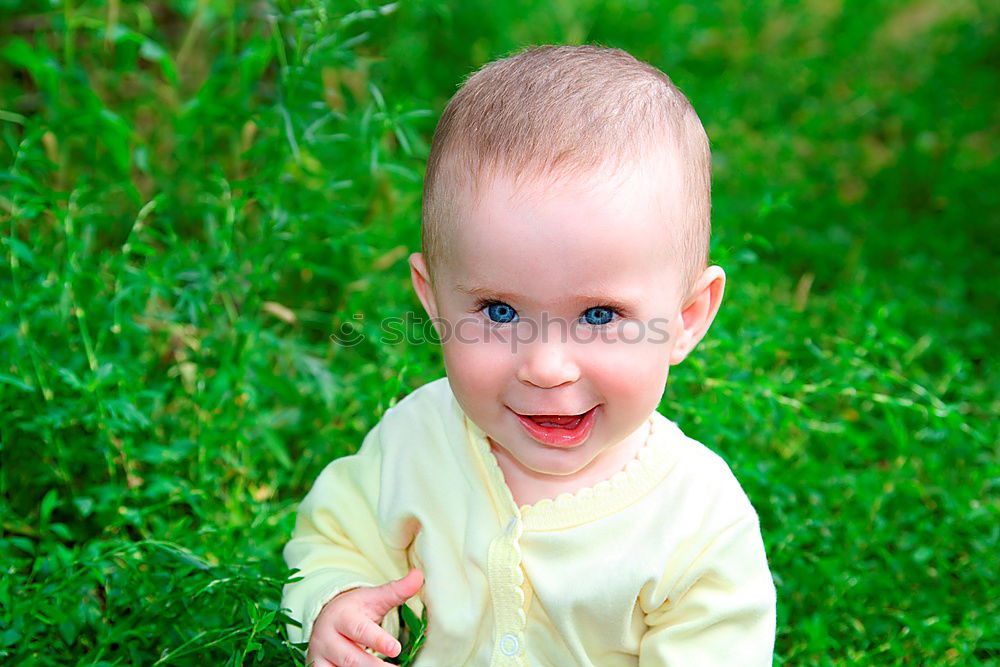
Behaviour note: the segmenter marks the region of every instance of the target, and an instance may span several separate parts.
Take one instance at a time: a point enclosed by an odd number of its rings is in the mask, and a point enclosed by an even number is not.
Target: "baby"
[[[308,658],[319,667],[387,664],[375,655],[398,656],[396,606],[428,611],[427,635],[416,665],[623,665],[771,665],[775,628],[775,595],[755,511],[725,463],[657,412],[670,367],[683,361],[705,334],[720,307],[726,274],[707,262],[710,227],[710,154],[705,132],[692,106],[663,73],[619,50],[582,46],[533,48],[485,66],[467,81],[447,106],[434,137],[425,180],[422,252],[410,256],[412,285],[440,335],[447,376],[419,388],[386,413],[355,454],[329,463],[299,509],[295,532],[283,554],[303,579],[286,587],[283,603],[302,627],[288,629],[293,641],[309,642]]]

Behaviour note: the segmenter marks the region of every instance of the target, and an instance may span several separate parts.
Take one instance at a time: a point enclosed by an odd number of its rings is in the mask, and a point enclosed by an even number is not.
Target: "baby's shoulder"
[[[384,454],[395,456],[419,454],[424,457],[433,456],[438,448],[446,447],[464,437],[465,430],[462,413],[448,383],[447,377],[443,377],[428,383],[414,390],[385,412],[375,429],[380,448]]]
[[[659,446],[667,448],[673,460],[669,472],[661,483],[661,492],[670,495],[673,501],[690,509],[699,508],[711,513],[723,508],[726,514],[734,513],[754,512],[748,497],[728,464],[721,456],[699,441],[685,434],[678,425],[657,413],[657,430],[662,436]]]

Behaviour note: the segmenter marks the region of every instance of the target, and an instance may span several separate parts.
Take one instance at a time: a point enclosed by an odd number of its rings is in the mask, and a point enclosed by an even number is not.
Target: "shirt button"
[[[500,651],[506,656],[512,656],[517,654],[519,650],[519,643],[517,638],[511,634],[505,634],[500,639]]]

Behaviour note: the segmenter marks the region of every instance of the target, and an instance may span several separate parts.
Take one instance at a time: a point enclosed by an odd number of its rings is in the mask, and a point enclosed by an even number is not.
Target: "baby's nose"
[[[580,369],[575,359],[573,347],[569,341],[561,339],[558,331],[548,331],[546,336],[540,330],[536,340],[523,343],[518,353],[519,358],[517,378],[520,382],[540,388],[553,388],[564,384],[576,382],[580,377]]]

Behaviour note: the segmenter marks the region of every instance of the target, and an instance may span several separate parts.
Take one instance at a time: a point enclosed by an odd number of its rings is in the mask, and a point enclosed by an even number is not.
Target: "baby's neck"
[[[647,422],[619,444],[605,451],[584,469],[575,474],[564,477],[538,475],[525,468],[504,449],[489,440],[491,449],[503,473],[504,478],[516,504],[520,507],[534,504],[545,499],[553,499],[564,493],[573,494],[584,488],[592,487],[605,480],[622,470],[634,459],[647,440],[651,425]]]

